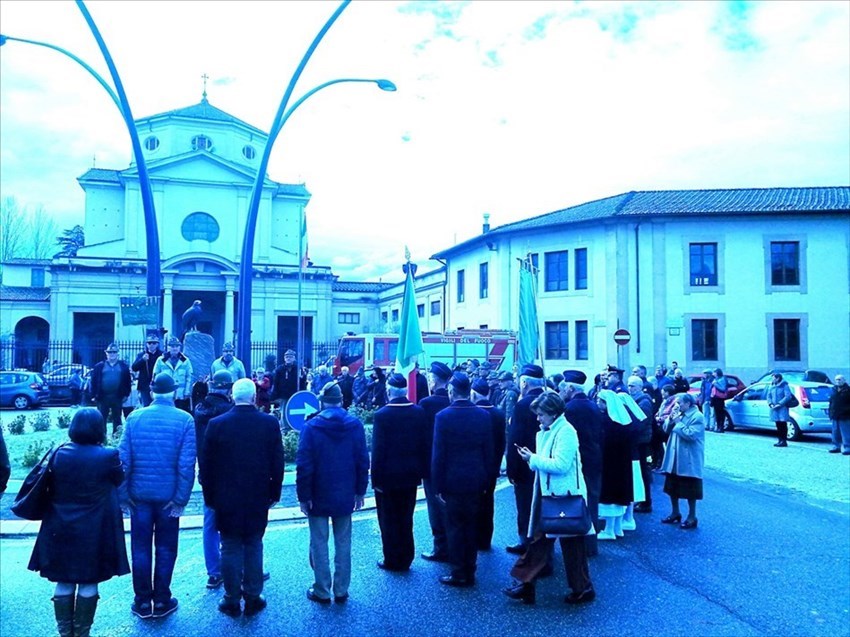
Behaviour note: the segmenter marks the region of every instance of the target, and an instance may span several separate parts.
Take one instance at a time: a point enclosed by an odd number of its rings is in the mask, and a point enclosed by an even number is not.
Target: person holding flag
[[[408,398],[415,405],[421,397],[417,395],[418,378],[417,363],[419,356],[424,353],[424,347],[417,309],[415,291],[413,282],[417,265],[410,262],[410,251],[405,246],[405,256],[406,262],[403,267],[406,277],[402,306],[395,372],[404,376],[407,382]]]

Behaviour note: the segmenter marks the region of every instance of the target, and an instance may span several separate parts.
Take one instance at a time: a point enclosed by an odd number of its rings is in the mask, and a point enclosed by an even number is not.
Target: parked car
[[[0,406],[9,407],[22,410],[37,406],[47,401],[50,395],[48,387],[41,374],[28,371],[2,371],[0,375]]]
[[[733,397],[742,391],[746,385],[738,376],[724,375],[727,380],[727,399]],[[694,374],[686,377],[690,387],[688,393],[697,396],[700,394],[701,385],[705,375],[703,374]]]
[[[828,414],[829,400],[834,387],[830,384],[800,381],[790,381],[788,386],[799,402],[797,407],[790,408],[787,438],[791,440],[798,440],[806,433],[831,433],[832,424]],[[765,398],[770,383],[760,382],[747,387],[733,398],[726,401],[727,427],[730,430],[737,428],[755,428],[775,430],[774,422],[770,418],[770,409]]]
[[[774,373],[781,373],[786,381],[791,382],[810,382],[826,384],[832,384],[831,380],[827,374],[821,371],[815,370],[785,369],[777,368],[768,372],[758,379],[752,382],[757,383],[763,382],[770,383]]]
[[[71,397],[71,393],[68,383],[74,370],[80,371],[80,375],[84,382],[91,370],[89,367],[81,364],[64,364],[58,366],[50,372],[43,375],[49,389],[51,402],[56,403],[61,403],[66,402],[70,404]]]

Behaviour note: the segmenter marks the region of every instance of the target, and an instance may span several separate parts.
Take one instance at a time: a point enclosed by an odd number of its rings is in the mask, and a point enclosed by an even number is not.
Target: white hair
[[[521,383],[525,383],[529,388],[538,387],[542,387],[546,386],[546,380],[544,379],[526,375],[522,375],[521,378]]]
[[[387,394],[390,399],[398,398],[407,397],[407,387],[401,388],[387,385]]]
[[[643,387],[643,379],[638,376],[634,375],[628,377],[627,381],[627,385],[637,384]]]
[[[247,378],[243,378],[236,381],[232,387],[232,396],[235,403],[240,404],[253,404],[256,394],[256,386],[252,380]]]

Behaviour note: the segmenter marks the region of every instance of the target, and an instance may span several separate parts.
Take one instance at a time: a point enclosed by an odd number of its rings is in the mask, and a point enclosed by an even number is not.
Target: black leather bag
[[[584,536],[591,530],[592,520],[586,504],[585,498],[581,495],[568,494],[564,495],[542,495],[539,525],[539,530],[548,535],[563,536]],[[577,456],[576,467],[576,473],[577,491],[579,487],[578,471],[580,471]],[[549,484],[549,480],[547,476],[547,491]]]
[[[62,445],[56,449],[50,449],[36,466],[35,465],[25,479],[10,510],[18,517],[29,520],[42,520],[49,508],[52,492],[52,465],[55,454]]]

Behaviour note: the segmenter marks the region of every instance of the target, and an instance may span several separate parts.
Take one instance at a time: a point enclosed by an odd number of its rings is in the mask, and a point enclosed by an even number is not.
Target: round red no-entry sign
[[[630,342],[631,336],[628,330],[624,329],[619,329],[614,332],[614,340],[618,346],[624,346]]]

